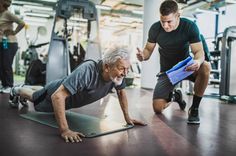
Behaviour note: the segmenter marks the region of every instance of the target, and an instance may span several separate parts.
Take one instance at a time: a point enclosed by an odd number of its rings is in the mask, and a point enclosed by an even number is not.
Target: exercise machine
[[[234,63],[234,62],[236,59],[236,26],[232,26],[227,28],[226,28],[223,34],[222,41],[221,61],[221,74],[220,89],[219,93],[222,100],[226,100],[232,102],[236,102],[236,67]]]
[[[92,37],[91,36],[90,32],[91,26],[91,22],[94,21],[97,23],[97,11],[95,7],[95,4],[87,0],[59,0],[57,6],[56,11],[56,15],[54,21],[53,29],[49,48],[47,65],[46,72],[46,83],[48,83],[53,80],[57,79],[62,78],[70,74],[71,71],[70,62],[69,50],[68,39],[71,34],[68,30],[68,22],[69,18],[78,12],[82,14],[82,18],[88,20],[88,38]],[[57,24],[61,21],[63,21],[64,25],[64,27],[62,31],[62,36],[57,30]],[[100,55],[101,57],[101,53],[99,49],[99,53]],[[89,52],[90,51],[86,51],[86,53]]]
[[[209,84],[218,85],[220,84],[221,73],[220,68],[221,68],[220,65],[221,58],[220,55],[221,57],[222,43],[222,33],[221,33],[217,35],[216,36],[215,41],[211,42],[216,46],[214,46],[214,50],[212,51],[210,51],[210,59],[211,57],[210,61],[211,65],[212,68],[211,73],[213,77],[211,77],[209,81],[211,83]]]

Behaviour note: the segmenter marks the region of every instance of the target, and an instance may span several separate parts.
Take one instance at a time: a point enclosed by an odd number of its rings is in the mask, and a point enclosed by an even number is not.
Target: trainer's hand
[[[72,131],[69,129],[66,130],[61,133],[61,137],[66,141],[64,142],[73,142],[71,143],[78,142],[82,142],[81,136],[82,137],[86,137],[81,133]]]
[[[140,62],[144,61],[144,56],[142,51],[137,47],[137,51],[138,51],[136,54],[137,58]]]
[[[201,65],[200,61],[196,60],[193,61],[195,62],[191,65],[187,67],[186,66],[186,71],[198,71]]]

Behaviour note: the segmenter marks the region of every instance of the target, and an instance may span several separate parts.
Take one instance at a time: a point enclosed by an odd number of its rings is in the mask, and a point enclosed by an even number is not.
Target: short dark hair
[[[160,11],[159,9],[161,15],[164,16],[166,16],[172,13],[177,13],[178,11],[178,5],[176,1],[174,0],[166,0],[163,2],[162,3],[160,7]]]

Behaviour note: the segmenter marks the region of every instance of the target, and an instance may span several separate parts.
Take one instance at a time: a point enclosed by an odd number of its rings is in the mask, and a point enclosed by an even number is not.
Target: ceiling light
[[[144,11],[138,10],[132,10],[132,13],[137,14],[141,14],[142,16],[143,12]]]
[[[23,7],[28,8],[34,10],[32,9],[40,10],[49,11],[53,11],[53,9],[48,7],[42,6],[26,5],[23,5]]]
[[[23,19],[25,21],[37,22],[41,22],[45,23],[48,22],[48,19],[44,18],[40,18],[32,17],[25,16]]]
[[[42,0],[40,1],[49,2],[57,2],[59,0]]]
[[[217,11],[209,10],[205,10],[197,8],[196,11],[196,12],[207,13],[216,14],[216,15],[220,13]]]
[[[31,5],[38,5],[38,3],[33,2],[19,1],[12,1],[13,6],[15,4],[22,5],[26,4]]]
[[[73,17],[71,17],[70,20],[78,21],[83,22],[87,22],[88,20],[83,18]]]
[[[35,13],[29,12],[25,12],[25,15],[32,16],[40,17],[44,17],[49,18],[51,16],[49,14]]]
[[[103,5],[96,5],[97,10],[98,9],[105,10],[110,10],[113,9],[109,6]]]

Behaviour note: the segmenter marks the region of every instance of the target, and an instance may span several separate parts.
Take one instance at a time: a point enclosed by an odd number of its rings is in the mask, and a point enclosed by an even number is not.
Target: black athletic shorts
[[[175,87],[175,85],[172,85],[167,75],[165,74],[167,73],[161,73],[163,74],[158,74],[157,77],[158,77],[157,79],[157,83],[154,90],[153,96],[153,100],[156,99],[164,99],[168,102],[170,102],[171,101],[172,93]],[[194,82],[195,81],[195,77],[193,75],[193,74],[184,79],[185,80],[189,80]]]
[[[33,99],[35,111],[44,112],[53,112],[53,109],[51,100],[50,99],[49,101],[50,97],[48,97],[47,90],[46,88],[43,88],[33,93],[32,97]]]

